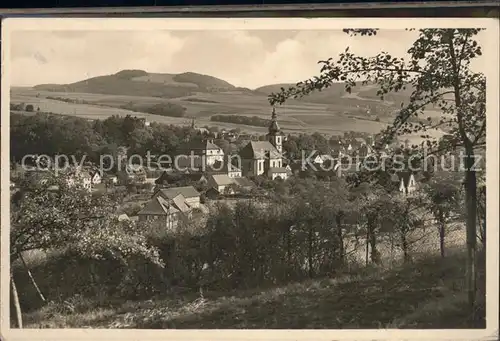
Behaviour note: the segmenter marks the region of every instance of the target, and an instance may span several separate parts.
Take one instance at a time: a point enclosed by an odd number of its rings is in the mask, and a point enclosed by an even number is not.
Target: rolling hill
[[[198,93],[217,93],[233,91],[259,97],[266,96],[281,89],[295,85],[286,83],[266,85],[253,90],[245,88],[236,87],[228,82],[212,76],[189,72],[177,74],[157,73],[151,73],[141,70],[123,70],[115,74],[95,77],[69,84],[43,84],[35,86],[34,90],[69,93],[84,93],[110,95],[155,97],[171,99],[192,96]],[[329,88],[319,92],[315,92],[304,98],[298,99],[299,102],[342,105],[349,107],[380,105],[387,107],[399,107],[401,102],[407,100],[410,94],[409,90],[389,95],[382,102],[376,94],[377,87],[371,84],[367,85],[360,85],[352,89],[351,94],[346,93],[342,83],[335,83]],[[198,101],[191,98],[190,101]]]
[[[268,119],[271,111],[267,95],[294,84],[272,84],[254,89],[237,87],[224,80],[212,76],[189,72],[177,74],[151,73],[141,70],[123,70],[114,74],[95,77],[69,84],[43,84],[28,88],[11,87],[11,104],[31,104],[42,111],[83,117],[91,119],[105,118],[114,114],[121,115],[130,114],[146,118],[151,121],[176,124],[183,124],[195,117],[198,126],[213,125],[211,117],[215,115],[241,115]],[[399,93],[388,95],[381,101],[376,94],[378,86],[372,84],[360,85],[352,89],[351,93],[346,93],[342,83],[335,83],[329,88],[298,99],[291,99],[278,109],[282,129],[287,133],[316,132],[336,135],[348,131],[355,131],[377,133],[391,122],[401,103],[408,101],[410,94],[409,88]],[[177,105],[184,109],[184,117],[170,117],[151,114],[151,107]],[[261,133],[265,132],[266,128],[218,122],[218,126],[228,128],[237,127],[246,131]],[[428,115],[435,116],[435,112]]]
[[[165,74],[151,73],[141,70],[124,70],[115,74],[95,77],[74,83],[61,85],[53,84],[44,84],[35,86],[34,90],[57,92],[107,94],[112,95],[142,96],[168,98],[172,98],[188,96],[196,92],[217,92],[230,90],[236,88],[227,82],[214,77],[190,72],[178,74]]]

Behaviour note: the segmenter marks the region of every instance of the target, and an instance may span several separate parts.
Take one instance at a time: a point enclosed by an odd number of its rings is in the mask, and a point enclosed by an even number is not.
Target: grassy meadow
[[[237,91],[231,91],[215,93],[199,93],[185,97],[166,99],[154,97],[115,95],[42,91],[32,89],[13,89],[11,93],[11,103],[17,104],[22,103],[31,104],[42,111],[65,115],[71,115],[91,119],[103,119],[112,115],[133,115],[139,117],[143,117],[152,122],[172,124],[189,124],[191,118],[196,118],[196,126],[212,125],[224,128],[233,128],[237,127],[247,132],[266,133],[266,128],[210,121],[211,116],[220,114],[256,116],[268,119],[270,115],[270,108],[266,95],[258,95]],[[379,132],[387,123],[354,118],[349,116],[349,108],[342,105],[320,104],[292,101],[278,109],[280,125],[286,133],[315,132],[335,135],[341,134],[345,131],[359,131],[373,133]],[[182,118],[153,115],[146,113],[122,109],[123,105],[143,106],[156,104],[165,102],[179,104],[186,108],[186,115]],[[58,97],[85,101],[85,104],[69,103],[46,97]],[[351,111],[358,111],[355,106]]]
[[[441,258],[434,252],[427,251],[425,245],[436,241],[420,240],[416,246],[420,251],[415,252],[413,264],[390,263],[389,255],[383,251],[386,267],[364,267],[362,260],[354,263],[346,274],[286,284],[232,292],[212,291],[201,294],[170,291],[148,300],[113,300],[106,296],[91,298],[76,296],[68,299],[51,301],[40,309],[27,312],[24,317],[27,328],[140,328],[155,329],[216,328],[220,329],[263,328],[281,329],[322,328],[340,329],[351,328],[471,328],[470,317],[464,313],[467,299],[464,293],[464,270],[465,258],[463,242],[463,230],[450,235],[447,258]],[[44,282],[43,270],[50,257],[37,254],[27,258],[35,276]],[[484,267],[480,265],[481,290],[484,294]],[[478,319],[473,328],[484,328],[484,320]],[[484,309],[484,295],[480,296],[480,309]]]

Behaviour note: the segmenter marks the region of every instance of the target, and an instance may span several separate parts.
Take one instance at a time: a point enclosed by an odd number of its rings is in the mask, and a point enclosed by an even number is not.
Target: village
[[[205,329],[209,330],[294,329],[435,329],[485,330],[491,306],[486,267],[495,235],[488,229],[487,182],[495,188],[496,179],[486,175],[486,149],[495,148],[486,125],[486,51],[491,57],[486,29],[464,28],[408,28],[402,20],[399,29],[342,28],[337,24],[317,30],[295,24],[275,30],[246,18],[240,24],[186,30],[161,20],[156,27],[144,23],[135,31],[128,26],[99,30],[96,19],[78,31],[53,28],[31,30],[12,19],[6,37],[12,40],[6,54],[10,114],[2,126],[10,170],[10,204],[5,211],[2,242],[7,242],[4,264],[11,274],[1,303],[11,329]]]
[[[142,221],[152,222],[169,232],[175,229],[180,221],[186,220],[202,223],[209,212],[209,206],[221,202],[229,204],[242,200],[266,197],[270,188],[261,185],[263,181],[283,182],[292,177],[303,177],[313,174],[327,180],[333,177],[342,178],[359,171],[364,159],[375,154],[374,148],[375,142],[373,136],[339,138],[333,145],[329,154],[313,152],[306,156],[307,160],[291,157],[282,149],[287,137],[280,128],[276,112],[273,108],[267,135],[261,136],[237,133],[224,130],[212,133],[206,128],[196,128],[193,121],[191,128],[203,136],[201,140],[184,146],[182,155],[177,155],[176,162],[166,165],[160,163],[156,155],[148,163],[148,167],[127,161],[126,151],[119,156],[123,168],[114,173],[101,171],[98,165],[88,162],[84,165],[70,167],[63,173],[67,178],[68,185],[77,186],[92,194],[116,192],[124,193],[122,205],[117,211],[117,218],[122,221]],[[415,191],[421,175],[408,171],[402,171],[392,174],[391,180],[402,194],[409,195]],[[234,155],[227,155],[215,141],[234,141],[242,139],[247,143]],[[49,169],[29,167],[25,172],[27,176],[37,176],[42,183]],[[393,150],[394,146],[386,145],[382,152],[382,156],[388,156]],[[14,194],[18,185],[11,181],[11,189]],[[48,190],[58,191],[57,186],[52,186]],[[147,128],[149,122],[139,119]],[[34,163],[43,165],[43,159]]]

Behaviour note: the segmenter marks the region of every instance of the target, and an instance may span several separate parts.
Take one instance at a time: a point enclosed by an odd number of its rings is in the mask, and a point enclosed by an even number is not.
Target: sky
[[[318,61],[338,56],[348,45],[351,52],[368,56],[384,51],[396,56],[403,56],[416,37],[416,33],[399,29],[380,31],[376,37],[351,37],[340,30],[247,30],[165,31],[15,31],[11,33],[11,86],[30,86],[47,83],[66,84],[97,76],[112,74],[124,69],[138,69],[154,73],[172,73],[195,72],[220,78],[234,85],[253,89],[264,85],[280,83],[295,83],[319,74],[320,68]]]

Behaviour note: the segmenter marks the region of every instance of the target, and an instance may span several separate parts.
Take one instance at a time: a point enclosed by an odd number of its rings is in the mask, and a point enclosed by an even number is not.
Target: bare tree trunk
[[[392,232],[389,237],[390,237],[390,248],[391,268],[393,268],[394,264],[394,238],[392,234]]]
[[[444,222],[440,222],[439,231],[439,236],[440,250],[440,254],[443,259],[445,256],[445,224]]]
[[[376,235],[373,230],[372,232],[371,230],[370,237],[370,245],[371,249],[370,256],[372,263],[377,264],[381,263],[380,262],[380,256],[376,246]]]
[[[406,235],[403,231],[401,234],[401,244],[403,253],[403,257],[404,263],[408,263],[412,260],[411,259],[408,248],[409,247]]]
[[[309,267],[308,272],[309,278],[313,278],[314,277],[313,264],[313,232],[312,227],[309,227],[308,236],[308,265]]]
[[[369,255],[369,241],[370,237],[369,234],[369,230],[367,229],[366,239],[365,256],[365,263],[366,267],[368,265]]]
[[[17,325],[19,329],[23,329],[22,316],[22,312],[19,300],[19,298],[16,285],[14,279],[13,273],[11,273],[11,284],[13,300],[14,306],[16,311]]]
[[[19,252],[18,256],[27,272],[28,275],[32,283],[40,298],[44,303],[46,300],[44,296],[38,286],[30,270],[21,254]]]
[[[476,215],[477,206],[476,179],[476,175],[473,169],[474,161],[474,154],[472,148],[466,148],[467,157],[466,160],[466,182],[465,186],[466,194],[466,204],[467,216],[466,227],[467,233],[466,238],[467,250],[466,273],[466,283],[469,307],[474,317],[476,298],[476,254],[477,248]]]
[[[344,265],[345,252],[345,248],[344,244],[342,226],[342,218],[341,214],[337,214],[336,219],[337,236],[339,245],[339,261],[341,265]]]
[[[486,215],[485,206],[480,202],[484,199],[482,197],[485,193],[481,193],[481,198],[478,198],[477,209],[477,220],[479,227],[479,231],[478,236],[481,243],[483,247],[486,245]]]

